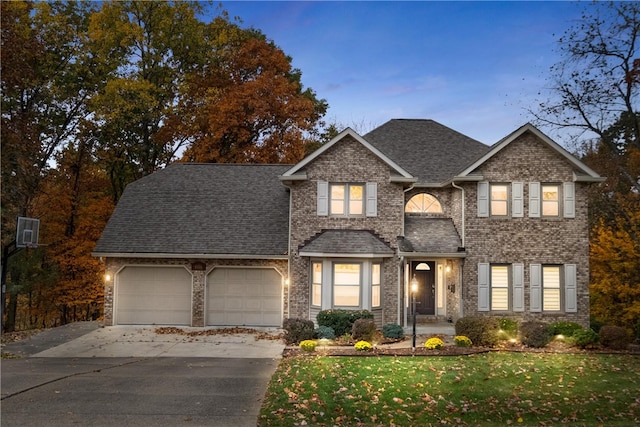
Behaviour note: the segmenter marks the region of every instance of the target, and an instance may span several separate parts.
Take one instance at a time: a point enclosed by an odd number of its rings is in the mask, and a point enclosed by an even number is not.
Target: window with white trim
[[[509,197],[509,185],[505,184],[490,184],[490,216],[507,216],[509,212],[508,213]]]
[[[442,207],[440,203],[436,197],[430,194],[426,193],[421,193],[413,196],[407,203],[405,209],[405,213],[443,213]]]
[[[491,265],[490,280],[490,287],[491,293],[490,297],[491,303],[491,311],[508,311],[510,298],[509,297],[510,292],[509,279],[509,265]]]
[[[542,265],[542,311],[560,311],[562,306],[561,297],[561,266],[555,265]]]
[[[371,308],[381,307],[381,263],[373,263],[371,269]]]
[[[541,194],[542,216],[545,217],[556,217],[560,216],[560,185],[556,184],[541,184]]]
[[[361,263],[341,263],[337,262],[333,264],[333,307],[360,307],[360,294],[362,282]]]
[[[339,216],[364,216],[364,184],[330,184],[330,215]]]
[[[312,273],[311,296],[311,305],[313,306],[322,307],[322,262],[312,262]]]

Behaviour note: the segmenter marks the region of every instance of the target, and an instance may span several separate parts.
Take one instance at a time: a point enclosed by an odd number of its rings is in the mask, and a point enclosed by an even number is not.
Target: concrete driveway
[[[284,345],[281,341],[256,340],[254,334],[220,335],[156,334],[155,328],[115,327],[101,328],[88,322],[81,326],[75,325],[46,331],[49,336],[35,336],[23,342],[4,345],[2,351],[24,355],[23,359],[2,359],[1,386],[2,426],[31,426],[36,425],[59,426],[79,425],[88,426],[255,426],[267,385],[278,364]]]
[[[41,357],[196,357],[257,358],[280,358],[285,346],[281,340],[262,339],[271,336],[276,336],[279,331],[275,328],[256,328],[257,333],[224,333],[228,329],[178,327],[174,328],[162,327],[121,326],[101,327],[95,322],[81,322],[47,330],[24,341],[4,345],[2,351],[22,356]]]

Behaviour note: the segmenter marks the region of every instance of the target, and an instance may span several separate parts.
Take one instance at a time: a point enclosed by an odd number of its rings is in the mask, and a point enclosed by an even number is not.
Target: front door
[[[418,289],[415,296],[417,304],[416,307],[416,313],[423,315],[435,315],[435,262],[414,262],[412,264],[412,277],[415,277],[418,283]],[[429,268],[429,270],[424,269],[425,263]]]

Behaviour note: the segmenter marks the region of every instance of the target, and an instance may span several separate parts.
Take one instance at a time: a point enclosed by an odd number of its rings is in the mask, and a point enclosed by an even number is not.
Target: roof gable
[[[282,181],[301,179],[306,179],[306,175],[301,173],[305,167],[331,148],[342,141],[346,136],[350,136],[356,141],[370,151],[394,171],[398,174],[398,178],[392,178],[392,181],[398,181],[411,182],[415,180],[413,176],[403,168],[388,157],[381,151],[366,140],[351,128],[347,128],[327,143],[285,172],[280,178]]]
[[[530,123],[527,123],[518,129],[496,143],[483,155],[466,168],[455,177],[457,179],[463,179],[471,177],[478,168],[514,141],[527,132],[531,132],[540,140],[557,153],[572,166],[581,173],[575,175],[575,180],[585,182],[602,182],[604,179],[598,173],[594,171]]]

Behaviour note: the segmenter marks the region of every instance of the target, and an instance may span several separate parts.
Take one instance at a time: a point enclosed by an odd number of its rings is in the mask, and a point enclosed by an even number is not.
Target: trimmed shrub
[[[455,329],[456,335],[466,336],[471,340],[474,345],[491,347],[496,345],[498,342],[498,332],[500,328],[498,319],[489,317],[464,317],[459,319],[455,324]]]
[[[593,346],[598,343],[599,339],[599,335],[591,329],[584,329],[574,332],[572,339],[574,345],[580,348],[588,348]]]
[[[372,345],[369,342],[365,341],[358,341],[354,346],[355,350],[360,351],[369,351],[372,349]]]
[[[399,325],[394,323],[390,323],[383,326],[382,331],[384,337],[392,339],[400,339],[404,337],[404,332],[403,328]]]
[[[300,342],[299,346],[303,351],[308,352],[314,352],[317,345],[317,342],[313,340],[304,340]]]
[[[573,337],[575,333],[584,330],[580,324],[573,322],[562,321],[558,321],[551,324],[550,326],[552,335],[562,335],[566,337]]]
[[[316,319],[317,319],[318,325],[332,327],[336,336],[341,336],[350,333],[354,322],[359,319],[373,319],[373,314],[367,310],[355,310],[334,309],[324,310],[319,312]]]
[[[597,333],[599,333],[601,327],[604,326],[604,323],[603,323],[594,317],[592,315],[590,318],[590,328],[596,332]]]
[[[433,337],[428,339],[425,343],[425,347],[428,349],[440,349],[444,347],[444,343],[441,338],[435,337]]]
[[[353,324],[351,332],[352,338],[356,341],[373,341],[374,336],[376,331],[376,327],[373,319],[357,319]]]
[[[604,346],[608,348],[621,350],[626,349],[629,343],[629,336],[628,332],[625,328],[618,326],[610,325],[606,325],[601,327],[599,334],[600,343]]]
[[[456,346],[461,347],[468,347],[472,346],[472,342],[468,337],[464,336],[455,336],[454,339]]]
[[[335,339],[335,332],[332,327],[324,326],[319,326],[319,327],[315,329],[315,334],[318,339],[327,339],[331,340]]]
[[[305,340],[310,340],[314,338],[314,324],[311,320],[298,318],[289,318],[284,320],[283,324],[283,328],[286,332],[284,337],[287,344],[291,344],[298,343]]]
[[[552,337],[551,328],[549,324],[538,321],[528,321],[520,324],[520,341],[526,346],[536,348],[541,348],[546,346],[551,341]]]
[[[499,328],[509,336],[514,338],[517,336],[519,323],[517,320],[509,318],[500,318],[499,321]]]

